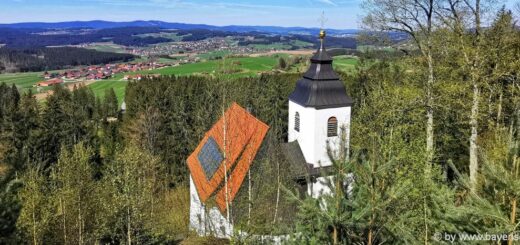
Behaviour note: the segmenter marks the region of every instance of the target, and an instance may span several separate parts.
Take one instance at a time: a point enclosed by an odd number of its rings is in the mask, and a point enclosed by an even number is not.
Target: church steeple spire
[[[325,45],[326,32],[322,29],[319,36],[320,40],[320,45],[316,53],[311,58],[311,64],[309,68],[304,74],[302,79],[297,84],[295,89],[288,99],[304,107],[313,107],[318,109],[344,107],[352,105],[352,100],[346,94],[345,88],[343,83],[333,69],[333,58],[327,53]]]
[[[319,60],[323,61],[328,60],[332,61],[332,59],[327,53],[325,48],[325,44],[326,31],[322,29],[321,31],[320,29],[319,39],[320,37],[320,46],[316,54],[318,54],[320,55]]]
[[[311,58],[311,65],[308,70],[304,75],[304,77],[314,81],[321,80],[338,80],[339,76],[334,72],[332,64],[333,60],[331,56],[327,53],[325,46],[325,40],[326,34],[324,30],[320,30],[320,46],[315,54]]]
[[[319,35],[320,43],[318,50],[315,54],[311,59],[311,61],[313,61],[317,63],[324,62],[329,62],[329,60],[332,64],[332,58],[327,52],[325,48],[325,44],[326,32],[324,28],[326,20],[324,11],[323,11],[320,19],[321,27]]]

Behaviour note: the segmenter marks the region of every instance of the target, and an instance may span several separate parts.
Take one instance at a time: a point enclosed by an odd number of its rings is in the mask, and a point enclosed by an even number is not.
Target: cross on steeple
[[[326,19],[324,11],[323,10],[320,18],[319,20],[320,24],[321,31],[320,29],[320,31],[319,38],[321,39],[322,45],[323,43],[323,39],[324,39],[326,35],[325,28],[325,24],[328,20]]]
[[[327,18],[326,20],[325,13],[323,10],[322,13],[319,19],[317,20],[319,21],[321,30],[324,30],[326,22],[329,20]]]

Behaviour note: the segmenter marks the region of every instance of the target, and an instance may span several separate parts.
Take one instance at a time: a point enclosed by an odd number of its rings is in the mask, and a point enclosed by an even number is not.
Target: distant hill
[[[112,41],[113,43],[126,46],[138,46],[142,47],[154,44],[168,42],[172,41],[172,39],[158,36],[138,36],[143,34],[162,33],[168,32],[173,33],[182,37],[181,41],[198,41],[216,37],[225,37],[232,36],[237,40],[240,46],[255,45],[285,44],[295,48],[294,42],[303,42],[315,45],[317,47],[319,41],[316,35],[310,35],[300,32],[288,34],[282,34],[253,31],[249,32],[239,31],[228,31],[205,29],[192,29],[172,30],[172,28],[167,28],[156,26],[132,26],[108,28],[98,28],[76,27],[56,29],[47,29],[37,25],[24,25],[24,27],[4,27],[0,26],[0,44],[5,44],[5,47],[26,49],[33,48],[83,44],[88,43]],[[338,36],[330,35],[327,40],[329,47],[356,49],[356,41],[354,37],[350,36]],[[253,40],[249,39],[254,36]]]
[[[7,28],[42,29],[73,29],[82,28],[101,29],[127,27],[155,27],[167,29],[189,30],[194,29],[200,29],[224,31],[237,32],[260,32],[276,34],[315,34],[319,32],[319,28],[291,27],[265,26],[241,26],[237,25],[223,26],[218,26],[199,24],[174,23],[159,21],[140,21],[142,20],[127,22],[115,22],[109,21],[95,20],[93,21],[82,21],[60,22],[55,23],[37,22],[16,23],[10,24],[0,24],[0,28]],[[360,31],[356,29],[326,29],[332,35],[352,35],[356,34]]]
[[[162,32],[166,30],[157,27],[124,27],[90,30],[85,33],[76,33],[75,31],[71,31],[71,33],[64,33],[52,35],[44,35],[34,34],[46,30],[42,28],[38,29],[33,27],[21,28],[12,28],[0,27],[0,43],[12,48],[30,48],[67,45],[76,45],[84,43],[89,43],[110,40],[117,44],[128,46],[145,46],[147,45],[170,41],[170,39],[155,37],[138,37],[134,35]]]

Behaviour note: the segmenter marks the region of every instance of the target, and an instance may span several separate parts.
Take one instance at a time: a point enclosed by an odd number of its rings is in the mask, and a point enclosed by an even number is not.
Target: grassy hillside
[[[222,51],[215,51],[199,54],[198,57],[200,57],[202,59],[215,59],[217,57],[223,57],[231,54],[231,51],[224,50]]]
[[[334,57],[334,69],[339,70],[346,72],[355,72],[355,68],[358,62],[358,59],[346,56],[338,56]]]
[[[112,88],[115,92],[118,99],[120,106],[124,98],[125,92],[126,87],[128,82],[127,81],[113,80],[102,80],[104,81],[99,81],[89,85],[89,86],[92,90],[96,96],[96,97],[103,98],[106,90]]]
[[[85,48],[92,49],[103,52],[123,53],[125,53],[127,52],[124,46],[112,43],[113,42],[108,42],[104,43],[96,43],[91,45]]]
[[[227,69],[237,69],[232,75],[234,77],[239,77],[255,75],[259,72],[269,71],[273,69],[277,62],[277,58],[265,56],[267,57],[252,57],[234,58],[230,58],[223,60],[214,60],[187,64],[149,71],[135,72],[141,74],[149,74],[172,75],[183,76],[181,75],[204,74],[216,74]]]
[[[229,72],[229,76],[234,78],[238,77],[255,76],[260,73],[270,71],[276,66],[280,55],[288,58],[288,55],[277,54],[278,56],[244,57],[236,58],[228,58],[224,60],[213,60],[196,63],[185,64],[174,67],[170,67],[148,71],[143,71],[131,73],[119,74],[110,79],[98,81],[88,85],[92,89],[96,96],[103,97],[106,89],[110,88],[114,89],[120,103],[124,100],[125,89],[128,82],[123,80],[124,75],[129,74],[153,74],[182,76],[189,75],[217,75],[225,71]],[[19,88],[22,93],[31,89],[36,90],[31,87],[43,78],[40,77],[41,72],[33,72],[29,73],[22,73],[0,74],[0,83],[4,82],[9,85],[14,84]],[[335,69],[353,73],[358,59],[345,56],[336,56],[334,63]],[[307,67],[302,67],[303,71]]]
[[[0,83],[5,83],[9,85],[15,84],[19,89],[19,90],[23,92],[27,91],[32,88],[33,85],[42,80],[43,79],[39,76],[43,73],[39,72],[30,72],[26,73],[14,73],[0,74]]]

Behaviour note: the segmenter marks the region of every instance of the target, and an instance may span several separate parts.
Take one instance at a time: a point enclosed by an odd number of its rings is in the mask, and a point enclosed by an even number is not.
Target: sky
[[[358,16],[361,10],[360,4],[362,0],[234,0],[0,0],[0,23],[35,22],[53,22],[79,20],[99,20],[120,21],[143,20],[157,20],[173,22],[219,25],[264,25],[287,26],[320,27],[320,14],[325,10],[326,20],[325,26],[329,28],[356,28],[358,24]]]
[[[127,21],[138,20],[156,20],[172,22],[219,25],[261,25],[315,27],[320,27],[320,15],[324,10],[326,17],[325,27],[340,29],[358,28],[363,11],[361,6],[362,0],[226,0],[0,0],[0,23],[37,22],[58,22],[62,21],[87,20]],[[519,0],[504,0],[508,6],[512,6],[514,2]]]

